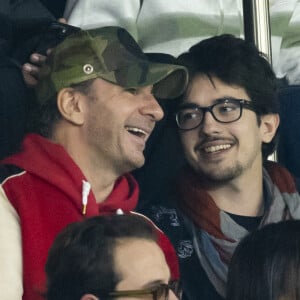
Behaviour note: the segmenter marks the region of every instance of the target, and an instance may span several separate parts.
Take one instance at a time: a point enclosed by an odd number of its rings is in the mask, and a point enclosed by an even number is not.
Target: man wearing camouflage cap
[[[49,248],[56,234],[69,223],[91,216],[114,213],[119,209],[126,212],[136,209],[138,194],[138,185],[129,172],[143,165],[145,144],[155,125],[163,116],[163,112],[155,98],[170,98],[179,96],[185,88],[187,80],[187,70],[180,66],[150,62],[132,38],[125,30],[118,27],[105,27],[86,31],[80,31],[68,37],[54,49],[42,71],[42,77],[36,89],[37,101],[37,133],[27,135],[24,139],[21,152],[5,159],[2,163],[0,169],[1,188],[0,193],[0,300],[30,300],[41,299],[45,281],[44,266]],[[179,276],[176,255],[166,237],[160,232],[159,239],[174,277]]]

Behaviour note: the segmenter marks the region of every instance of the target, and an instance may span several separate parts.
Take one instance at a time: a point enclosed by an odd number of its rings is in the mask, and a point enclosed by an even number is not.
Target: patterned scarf
[[[238,243],[248,232],[245,228],[236,223],[227,213],[219,209],[210,195],[206,192],[201,179],[194,171],[189,168],[184,168],[179,178],[179,182],[178,186],[179,190],[178,205],[183,214],[184,219],[188,229],[192,233],[195,250],[202,266],[211,282],[217,291],[221,296],[225,297],[226,282],[228,267],[231,257]],[[267,162],[263,171],[263,178],[265,194],[265,212],[259,227],[267,224],[289,219],[300,219],[300,197],[296,189],[294,180],[290,173],[284,168],[273,162]]]

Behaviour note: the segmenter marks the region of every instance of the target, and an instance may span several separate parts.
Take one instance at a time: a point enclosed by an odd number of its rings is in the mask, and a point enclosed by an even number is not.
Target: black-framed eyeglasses
[[[202,107],[194,103],[185,103],[180,106],[175,115],[176,119],[177,126],[182,130],[191,130],[196,128],[202,124],[203,120],[206,112],[210,112],[215,120],[221,123],[229,123],[234,122],[240,119],[242,115],[243,108],[251,110],[255,112],[257,111],[255,107],[252,102],[244,99],[228,98],[222,98],[217,100],[212,106]]]
[[[170,290],[172,290],[179,300],[181,300],[182,296],[182,291],[181,286],[179,281],[173,281],[168,284],[161,284],[146,289],[136,290],[127,290],[115,291],[108,293],[108,297],[114,298],[123,297],[133,297],[147,295],[152,295],[152,299],[155,300],[168,300],[169,298],[169,294]]]

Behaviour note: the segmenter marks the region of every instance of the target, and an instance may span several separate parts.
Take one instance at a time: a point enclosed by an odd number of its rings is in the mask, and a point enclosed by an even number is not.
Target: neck
[[[80,143],[81,137],[77,136],[75,132],[71,132],[62,130],[58,130],[55,134],[52,139],[52,141],[59,144],[63,146],[67,152],[71,157],[81,170],[90,184],[96,199],[96,202],[99,203],[105,201],[113,189],[114,185],[116,181],[120,175],[107,164],[100,159],[99,155],[93,155],[84,143]]]
[[[109,195],[112,191],[115,183],[118,177],[113,176],[109,176],[107,171],[103,170],[95,169],[93,165],[92,167],[89,161],[83,162],[82,159],[79,163],[79,160],[77,163],[86,177],[88,181],[91,185],[91,187],[96,199],[96,202],[99,203],[105,201]]]

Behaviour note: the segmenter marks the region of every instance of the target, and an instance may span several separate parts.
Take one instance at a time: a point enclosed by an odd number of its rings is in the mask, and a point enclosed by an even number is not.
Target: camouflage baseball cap
[[[81,30],[69,36],[55,48],[47,60],[41,71],[41,78],[36,88],[36,93],[37,99],[40,103],[44,103],[57,92],[63,88],[67,87],[98,77],[126,88],[133,88],[154,85],[153,92],[157,98],[174,98],[180,95],[184,90],[187,84],[188,77],[186,68],[178,65],[161,63],[157,63],[152,60],[150,61],[132,37],[125,29],[114,26],[109,26],[90,30]]]

